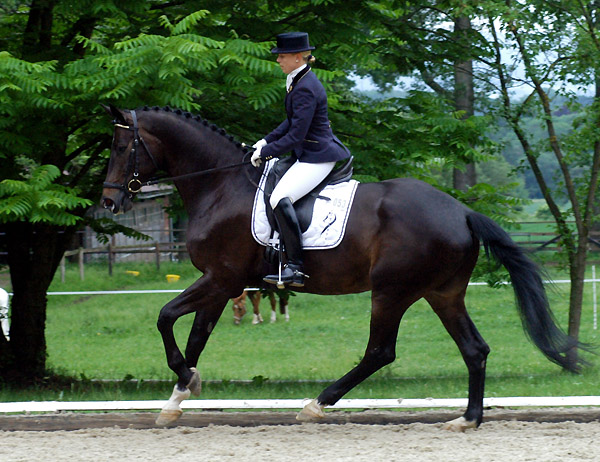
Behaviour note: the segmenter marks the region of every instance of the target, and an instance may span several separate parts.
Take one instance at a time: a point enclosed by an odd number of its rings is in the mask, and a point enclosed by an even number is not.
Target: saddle
[[[333,169],[326,178],[309,193],[305,196],[294,203],[294,206],[300,226],[302,232],[305,232],[309,227],[311,223],[315,202],[317,198],[328,200],[330,199],[319,194],[326,186],[339,184],[350,180],[353,172],[353,157],[349,157],[342,165]],[[265,182],[264,191],[264,198],[267,218],[272,230],[278,230],[272,207],[269,201],[270,195],[281,178],[296,161],[296,157],[290,156],[277,161],[270,171]]]

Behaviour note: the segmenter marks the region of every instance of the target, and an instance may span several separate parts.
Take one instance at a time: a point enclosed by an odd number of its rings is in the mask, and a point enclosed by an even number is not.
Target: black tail
[[[549,305],[538,267],[514,242],[506,232],[492,220],[481,214],[473,212],[467,216],[467,222],[472,232],[483,244],[487,255],[491,253],[509,272],[514,291],[519,312],[525,332],[532,341],[543,353],[548,359],[573,372],[579,371],[581,366],[587,362],[580,359],[572,361],[566,353],[574,348],[589,350],[589,346],[581,343],[564,333],[557,325]],[[578,359],[580,355],[572,355]]]

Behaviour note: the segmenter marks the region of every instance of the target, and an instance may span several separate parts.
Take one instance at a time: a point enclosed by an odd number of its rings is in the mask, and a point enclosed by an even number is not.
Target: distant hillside
[[[513,132],[502,119],[490,127],[493,132],[488,135],[502,145],[501,153],[507,162],[515,169],[513,173],[514,177],[522,177],[529,199],[537,199],[542,197],[537,182],[526,161],[520,144]],[[559,135],[568,133],[572,128],[574,119],[578,116],[577,105],[586,106],[593,103],[594,97],[582,95],[571,101],[564,97],[555,94],[552,103],[555,127]],[[556,172],[560,170],[553,155],[550,151],[539,154],[538,163],[550,188],[555,188],[557,184]],[[523,121],[524,132],[530,135],[532,144],[543,143],[547,136],[545,123],[541,118],[525,117]],[[406,92],[397,90],[386,92],[381,92],[377,90],[356,91],[371,99],[379,100],[389,98],[400,98],[406,96]]]
[[[378,90],[353,90],[368,98],[376,100],[381,100],[389,98],[401,98],[406,96],[406,92],[398,90],[392,90],[385,92],[381,92]]]

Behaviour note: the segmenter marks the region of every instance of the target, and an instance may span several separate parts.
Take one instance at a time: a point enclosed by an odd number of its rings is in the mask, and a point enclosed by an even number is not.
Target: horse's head
[[[107,174],[104,184],[101,203],[105,208],[109,209],[114,213],[125,212],[131,209],[133,196],[141,189],[143,181],[147,181],[158,169],[154,155],[158,152],[157,140],[149,134],[139,122],[135,111],[122,111],[111,105],[107,106],[101,105],[114,119],[114,134]]]
[[[246,305],[247,292],[245,290],[239,297],[233,299],[233,303],[232,307],[233,311],[234,323],[239,326],[241,320],[246,313],[247,312]]]

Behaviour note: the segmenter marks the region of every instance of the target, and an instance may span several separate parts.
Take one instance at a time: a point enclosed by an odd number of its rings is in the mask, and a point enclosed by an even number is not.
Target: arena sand
[[[0,430],[0,460],[4,462],[23,461],[33,462],[44,461],[159,461],[163,462],[260,460],[269,461],[405,461],[434,462],[457,461],[534,461],[539,462],[600,461],[600,423],[597,418],[599,411],[578,422],[568,419],[573,411],[564,408],[545,421],[518,420],[529,414],[508,414],[507,420],[497,416],[481,425],[479,429],[458,433],[443,431],[440,423],[372,424],[360,423],[258,425],[254,426],[222,425],[209,424],[201,427],[180,426],[169,428],[124,428],[116,426],[99,428],[82,428],[77,430],[33,431]],[[544,420],[542,415],[534,420]]]

